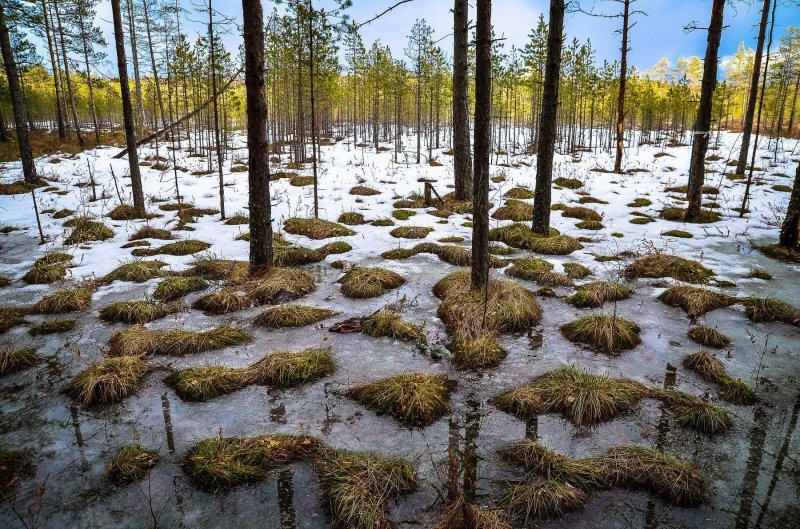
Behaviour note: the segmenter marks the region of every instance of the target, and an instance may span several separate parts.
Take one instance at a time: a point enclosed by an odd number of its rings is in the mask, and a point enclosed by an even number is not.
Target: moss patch
[[[555,230],[551,228],[551,235],[546,237],[540,236],[533,233],[529,226],[519,223],[514,223],[507,226],[491,229],[489,235],[489,240],[502,242],[514,248],[520,248],[547,255],[567,255],[584,247],[577,240],[569,236],[561,235]]]
[[[416,211],[400,209],[397,209],[392,212],[392,215],[395,219],[403,221],[407,220],[413,216],[416,215]]]
[[[418,226],[401,226],[390,231],[390,235],[396,238],[415,239],[420,239],[424,238],[433,231],[434,228]]]
[[[553,183],[558,186],[569,189],[578,189],[583,186],[583,183],[579,180],[575,178],[558,177],[553,179]]]
[[[347,225],[360,225],[366,222],[364,218],[363,214],[356,212],[351,211],[349,212],[344,212],[338,217],[337,222]]]
[[[535,195],[534,192],[527,188],[521,187],[514,187],[505,193],[504,197],[507,199],[519,199],[523,200],[526,199],[533,199]]]

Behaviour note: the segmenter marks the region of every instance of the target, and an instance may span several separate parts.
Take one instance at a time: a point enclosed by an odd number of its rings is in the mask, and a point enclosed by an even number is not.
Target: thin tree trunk
[[[784,221],[781,228],[779,240],[780,245],[791,250],[800,250],[800,163],[798,163],[793,188]]]
[[[219,107],[217,99],[217,84],[215,38],[213,28],[213,12],[211,4],[211,0],[209,0],[208,8],[209,14],[209,24],[208,28],[209,34],[212,84],[212,90],[214,129],[217,163],[218,169],[220,207],[220,215],[222,220],[226,219],[225,212],[223,170],[223,163],[220,145],[219,116]]]
[[[761,64],[767,24],[770,7],[770,0],[764,0],[762,10],[756,49],[755,53],[753,70],[749,92],[749,98],[743,125],[741,148],[738,161],[735,172],[741,175],[745,172],[749,149],[757,98],[761,68]]]
[[[557,121],[559,82],[561,62],[561,51],[563,43],[563,35],[565,4],[563,0],[551,0],[550,5],[547,50],[542,98],[542,107],[538,132],[537,169],[532,228],[534,232],[543,235],[549,235],[553,159],[557,130]]]
[[[698,113],[694,128],[688,187],[688,203],[684,221],[689,222],[694,222],[701,213],[702,193],[702,187],[704,183],[705,165],[705,158],[710,138],[710,132],[713,102],[713,95],[717,82],[718,53],[723,27],[723,20],[725,0],[713,0],[712,11],[708,32],[707,45],[704,61],[704,72],[701,87],[701,93]]]
[[[267,103],[264,88],[264,35],[263,10],[260,0],[242,0],[245,65],[248,157],[249,167],[248,179],[249,187],[250,257],[250,270],[253,274],[266,272],[271,265],[273,257],[270,196],[269,187],[269,153],[267,123]]]
[[[134,207],[143,213],[145,209],[144,197],[136,147],[136,140],[133,110],[130,97],[130,90],[127,69],[127,64],[122,23],[120,0],[111,0],[113,16],[115,43],[120,83],[124,125],[132,188]]]
[[[78,118],[73,89],[71,81],[68,58],[65,44],[63,27],[61,21],[57,0],[54,4],[57,26],[63,58],[64,73],[67,85],[67,89],[75,131],[79,144],[83,149],[85,142],[80,129],[80,124]]]
[[[158,73],[152,40],[148,4],[148,0],[143,0],[143,7],[146,32],[153,76],[153,80],[162,123],[162,126],[166,126],[166,116],[159,82]]]
[[[473,183],[473,221],[471,286],[472,290],[479,291],[484,289],[488,282],[489,261],[488,244],[488,229],[489,225],[488,202],[491,139],[491,63],[492,59],[491,48],[491,0],[477,0],[476,51],[474,141],[474,151],[475,173]]]
[[[145,117],[144,110],[144,106],[142,96],[141,83],[139,70],[137,41],[135,19],[133,4],[133,0],[126,0],[127,6],[130,35],[131,51],[134,73],[135,94],[137,102],[137,123],[139,130],[143,126]]]
[[[13,109],[18,145],[25,183],[38,183],[39,179],[34,162],[29,138],[28,125],[26,121],[26,109],[16,63],[13,54],[8,27],[3,6],[0,6],[0,43]]]
[[[318,155],[317,140],[316,107],[314,79],[314,39],[313,35],[314,31],[313,23],[314,13],[313,2],[309,0],[309,62],[310,84],[311,120],[312,165],[313,169],[314,218],[319,218],[318,183],[317,157]]]
[[[61,93],[60,78],[58,68],[58,64],[55,55],[53,45],[53,39],[51,35],[51,31],[50,22],[46,0],[41,1],[42,8],[48,47],[53,73],[53,77],[56,101],[58,131],[60,139],[66,139],[66,133],[61,102]]]
[[[81,8],[78,8],[79,14],[79,21],[84,59],[89,96],[96,142],[99,144],[100,140],[100,129],[97,114],[90,68],[89,51],[88,34],[85,28],[84,14]]]
[[[614,169],[615,173],[621,174],[622,170],[621,167],[624,143],[625,96],[626,91],[627,69],[628,35],[629,26],[630,4],[631,0],[624,0],[622,37],[620,71],[619,87],[617,105],[616,146],[616,155]]]
[[[453,124],[455,193],[457,200],[465,200],[471,195],[472,179],[472,167],[470,154],[468,83],[468,0],[454,0],[454,49],[453,70]]]

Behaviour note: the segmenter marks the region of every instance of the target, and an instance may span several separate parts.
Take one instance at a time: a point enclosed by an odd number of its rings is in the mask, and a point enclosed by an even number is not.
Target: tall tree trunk
[[[143,126],[145,117],[144,110],[138,60],[138,53],[136,29],[133,0],[126,0],[130,33],[131,52],[134,72],[135,95],[137,102],[137,124],[140,129]]]
[[[464,200],[470,197],[472,184],[472,174],[469,131],[468,70],[468,0],[454,0],[454,47],[453,70],[453,126],[455,193],[458,200]]]
[[[688,203],[684,221],[689,222],[694,222],[701,212],[702,194],[702,187],[704,183],[705,165],[705,158],[709,143],[713,103],[713,96],[717,81],[718,53],[723,27],[723,19],[725,0],[713,0],[712,11],[708,32],[707,45],[704,61],[704,69],[698,113],[694,128],[688,187]]]
[[[538,132],[537,169],[532,228],[534,232],[543,235],[549,235],[552,177],[552,171],[557,128],[558,97],[564,22],[565,4],[564,0],[551,0],[550,4],[548,38],[542,98],[542,107]]]
[[[24,180],[29,183],[37,183],[39,179],[36,170],[30,144],[25,104],[16,63],[13,54],[5,13],[5,5],[0,2],[0,44],[12,103],[19,151],[23,170]]]
[[[79,7],[79,26],[81,34],[82,45],[85,65],[86,76],[88,88],[94,129],[96,142],[98,145],[100,142],[100,129],[98,121],[93,85],[91,75],[89,54],[90,48],[88,41],[88,33],[85,28],[84,13]]]
[[[743,125],[742,140],[739,157],[735,172],[740,175],[744,174],[746,167],[752,131],[757,98],[762,58],[768,18],[770,7],[770,0],[764,0],[762,10],[756,49],[755,53],[753,70],[749,92],[749,98]]]
[[[64,122],[63,111],[61,103],[61,94],[60,77],[58,69],[58,64],[55,56],[51,31],[50,22],[46,0],[41,0],[45,30],[52,69],[56,101],[57,119],[59,138],[66,139],[66,131]]]
[[[309,0],[308,4],[309,12],[308,16],[309,18],[309,58],[311,119],[311,136],[312,156],[313,178],[314,218],[319,218],[318,179],[317,156],[318,158],[317,136],[316,107],[314,77],[314,29],[313,25],[314,19],[314,10],[312,1]]]
[[[624,139],[625,97],[626,90],[627,72],[628,34],[629,26],[630,6],[631,0],[624,0],[623,22],[621,52],[620,70],[619,87],[617,103],[616,145],[616,155],[614,168],[614,172],[620,174],[622,171],[621,166],[623,153]]]
[[[223,169],[223,162],[220,141],[219,114],[219,107],[217,97],[217,83],[215,37],[213,26],[213,13],[211,0],[209,0],[208,6],[209,18],[208,33],[209,31],[210,53],[211,66],[214,132],[217,163],[219,186],[220,208],[220,215],[223,220],[226,218],[225,211]]]
[[[788,124],[787,137],[791,137],[794,124],[797,104],[798,94],[800,91],[800,71],[796,74],[795,84],[791,107],[789,120]]]
[[[2,109],[0,109],[0,142],[5,143],[9,141],[7,127],[5,122],[5,118],[2,112]]]
[[[85,147],[85,142],[81,132],[77,112],[77,108],[75,103],[74,92],[72,86],[69,67],[69,62],[64,37],[64,33],[57,0],[54,5],[56,16],[56,20],[63,59],[64,74],[66,79],[68,96],[73,120],[73,124],[80,147]]]
[[[127,71],[127,62],[125,48],[120,4],[120,0],[111,0],[113,16],[115,42],[122,102],[124,125],[132,188],[134,207],[143,213],[145,209],[144,197],[136,147],[136,140],[133,110],[130,97],[130,89]]]
[[[781,228],[779,240],[780,245],[791,250],[800,250],[800,163],[798,163],[793,188],[784,221]]]
[[[167,124],[165,110],[161,92],[161,88],[159,82],[157,64],[155,58],[154,49],[152,39],[148,4],[148,0],[143,0],[143,8],[148,45],[154,84],[155,88],[156,97],[161,117],[162,126],[166,128]]]
[[[248,157],[249,167],[248,179],[249,187],[250,259],[250,273],[263,273],[271,266],[273,257],[270,196],[269,187],[269,169],[267,119],[267,103],[264,88],[264,35],[263,10],[260,0],[242,0],[246,95]]]
[[[473,220],[471,286],[472,290],[481,291],[488,283],[489,260],[488,245],[488,230],[489,226],[488,203],[491,138],[491,65],[492,58],[491,49],[491,0],[477,0],[476,49],[474,140],[474,153],[475,173],[473,183]]]

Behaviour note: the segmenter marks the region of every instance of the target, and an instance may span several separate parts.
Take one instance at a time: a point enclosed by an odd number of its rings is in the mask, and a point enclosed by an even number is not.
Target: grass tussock
[[[333,359],[329,348],[309,348],[300,352],[284,351],[273,352],[243,370],[243,380],[244,384],[266,385],[275,387],[286,388],[318,380],[332,374],[334,370]]]
[[[615,302],[630,298],[631,290],[624,285],[613,281],[595,281],[578,286],[577,292],[564,300],[578,308],[598,308],[608,301]]]
[[[33,184],[26,182],[23,179],[9,183],[0,183],[0,196],[16,195],[29,193],[33,190],[44,185],[43,183]]]
[[[570,341],[583,344],[596,351],[608,354],[618,354],[622,351],[634,348],[640,344],[641,340],[639,336],[640,328],[637,324],[614,315],[600,314],[591,314],[560,326],[561,333]]]
[[[118,281],[143,282],[162,276],[163,272],[161,270],[167,263],[160,261],[137,261],[122,264],[102,278],[106,282]]]
[[[172,234],[169,230],[156,228],[147,226],[141,228],[129,237],[129,241],[134,241],[148,239],[170,240],[174,238]]]
[[[770,244],[766,245],[756,246],[756,249],[765,255],[773,259],[791,262],[800,262],[800,251],[782,246],[779,244]]]
[[[660,214],[660,217],[665,220],[680,222],[685,222],[686,209],[675,207],[669,207],[663,209]],[[705,224],[714,223],[719,221],[723,218],[720,213],[712,210],[702,210],[692,223],[699,224]]]
[[[659,295],[658,299],[668,306],[681,308],[686,312],[689,317],[694,318],[713,310],[729,306],[736,303],[736,298],[723,293],[717,292],[706,288],[682,285],[674,286],[669,288]]]
[[[28,323],[24,316],[26,312],[24,309],[7,307],[0,307],[0,334],[6,333],[9,330],[14,327]]]
[[[136,392],[144,377],[150,370],[148,364],[139,357],[127,356],[107,359],[99,363],[95,363],[72,379],[64,388],[64,392],[70,397],[86,406],[117,403]]]
[[[182,400],[190,402],[204,402],[214,398],[240,390],[250,385],[265,385],[284,388],[315,381],[330,375],[334,370],[334,364],[329,348],[310,348],[299,352],[281,351],[272,352],[260,360],[248,366],[240,368],[232,368],[223,366],[193,367],[173,371],[164,381]]]
[[[593,274],[592,270],[585,266],[579,263],[564,263],[563,265],[564,273],[573,279],[579,280],[584,278]]]
[[[61,289],[50,295],[44,297],[35,304],[32,310],[36,313],[43,314],[63,314],[85,310],[90,306],[92,294],[90,289],[85,287],[71,287]]]
[[[555,479],[547,479],[533,483],[512,486],[501,499],[501,504],[518,518],[527,520],[540,519],[560,518],[569,512],[582,510],[588,501],[588,494],[566,481]]]
[[[315,240],[320,240],[328,238],[356,235],[356,232],[340,224],[321,219],[304,219],[295,217],[287,219],[284,223],[284,230],[288,233],[296,235],[303,235]]]
[[[580,229],[592,231],[597,231],[603,229],[604,225],[599,221],[590,220],[587,220],[576,223],[576,227]]]
[[[562,217],[575,218],[584,221],[591,221],[598,222],[602,221],[602,216],[596,211],[590,208],[582,207],[567,207],[562,212]]]
[[[447,346],[452,354],[451,361],[453,367],[459,370],[477,370],[497,367],[507,357],[508,353],[499,343],[497,334],[492,332],[473,332],[468,333],[462,332],[454,333]]]
[[[372,383],[357,386],[347,391],[349,396],[366,407],[382,414],[388,414],[407,427],[426,427],[442,417],[449,409],[448,403],[449,397],[456,387],[456,382],[443,375],[437,375],[425,373],[413,373],[391,376]]]
[[[533,191],[527,188],[521,187],[514,187],[505,193],[504,197],[507,199],[519,199],[517,200],[533,199],[535,195]]]
[[[136,249],[131,253],[135,256],[149,256],[162,255],[185,256],[204,251],[211,247],[211,244],[202,241],[189,239],[166,244],[156,248],[148,249],[142,248]]]
[[[314,461],[320,481],[326,507],[331,516],[334,527],[353,529],[374,529],[395,527],[388,514],[390,500],[395,500],[415,490],[418,485],[413,465],[402,458],[386,457],[370,453],[326,450],[323,456],[317,457]]]
[[[192,267],[185,271],[183,275],[188,276],[198,276],[208,280],[224,280],[230,282],[240,282],[249,276],[249,263],[244,261],[214,258],[209,257],[198,259],[194,262]]]
[[[118,221],[124,221],[140,219],[147,219],[155,217],[157,215],[149,214],[143,209],[139,209],[127,204],[121,204],[109,212],[107,216],[113,220]]]
[[[165,317],[169,312],[168,308],[161,304],[147,300],[136,300],[130,301],[116,302],[100,310],[100,318],[105,321],[112,322],[118,322],[132,324],[144,324]]]
[[[488,298],[482,293],[473,293],[470,289],[470,272],[460,271],[446,276],[434,285],[433,292],[441,301],[437,314],[445,324],[451,334],[462,333],[467,335],[481,331],[485,320],[485,329],[500,333],[515,332],[524,332],[540,321],[542,313],[541,308],[533,293],[512,281],[490,279],[487,289]]]
[[[228,290],[216,290],[199,298],[192,304],[192,308],[203,311],[206,315],[222,315],[237,311],[246,309],[251,307],[252,302],[247,296]]]
[[[565,188],[574,190],[583,187],[583,183],[579,179],[573,178],[562,177],[558,177],[552,180],[554,185]]]
[[[352,211],[344,212],[338,217],[337,222],[347,225],[360,225],[366,222],[363,214]]]
[[[342,241],[336,241],[325,245],[317,249],[310,249],[293,245],[281,246],[274,248],[274,265],[279,267],[296,266],[315,263],[322,261],[329,255],[338,255],[352,250],[352,246],[346,242]]]
[[[554,452],[537,441],[526,439],[503,448],[500,452],[504,458],[548,479],[568,483],[588,494],[597,490],[620,488],[632,490],[645,490],[671,504],[684,507],[698,506],[708,498],[708,486],[702,472],[689,461],[674,458],[668,454],[640,446],[617,446],[599,455],[581,459],[572,459]]]
[[[725,400],[735,404],[746,405],[753,404],[759,401],[758,397],[752,388],[740,379],[736,379],[730,376],[720,360],[706,351],[699,351],[684,357],[683,362],[684,367],[695,372],[708,382],[720,385],[720,393]]]
[[[502,242],[513,248],[520,248],[547,255],[567,255],[584,247],[577,240],[568,236],[559,234],[551,228],[551,235],[546,237],[537,235],[526,224],[514,223],[506,226],[490,229],[489,240]]]
[[[451,245],[441,245],[430,242],[426,242],[418,244],[411,248],[397,248],[380,254],[383,258],[396,260],[408,258],[423,253],[435,255],[441,260],[449,264],[456,266],[470,266],[471,262],[471,251],[462,247]],[[490,267],[495,268],[500,268],[506,265],[503,260],[492,256],[489,263]]]
[[[751,321],[756,323],[773,322],[780,322],[795,325],[800,325],[800,310],[786,302],[775,298],[748,298],[742,302],[745,307],[745,314]]]
[[[338,314],[334,311],[327,309],[298,304],[284,304],[266,310],[254,318],[254,324],[271,329],[293,327],[301,327],[317,323]]]
[[[377,337],[387,337],[398,340],[417,342],[425,342],[425,335],[423,331],[423,326],[404,321],[400,315],[386,310],[382,310],[372,315],[364,320],[362,326],[362,332],[370,336]]]
[[[74,329],[76,321],[73,319],[55,319],[51,320],[48,320],[35,324],[28,329],[28,333],[34,336],[41,335],[46,335],[67,332]]]
[[[715,328],[711,328],[703,326],[694,326],[687,333],[690,339],[703,346],[717,348],[721,348],[729,346],[731,342],[722,332]]]
[[[661,253],[655,253],[639,259],[627,266],[624,271],[626,279],[647,278],[659,278],[670,277],[677,280],[692,283],[706,283],[715,273],[698,262],[680,257]]]
[[[389,232],[392,237],[410,239],[422,239],[432,232],[434,228],[419,226],[401,226],[396,228],[395,228]]]
[[[462,495],[458,500],[446,506],[432,529],[463,529],[470,526],[474,529],[512,529],[513,527],[506,513],[499,509],[494,509],[477,506],[467,501]]]
[[[338,280],[341,285],[342,294],[349,298],[360,299],[376,297],[385,294],[388,290],[400,287],[405,283],[405,279],[395,272],[385,269],[377,267],[354,267]]]
[[[72,255],[62,252],[50,252],[35,261],[33,267],[23,276],[23,280],[29,284],[48,284],[53,283],[62,279],[66,276],[67,267],[72,266]]]
[[[276,434],[242,438],[235,437],[229,438],[216,437],[202,440],[191,446],[182,464],[182,468],[194,485],[204,491],[217,492],[229,490],[238,486],[255,483],[264,480],[268,472],[286,464],[303,458],[306,453],[313,449],[318,444],[314,439],[306,436],[296,436]]]
[[[380,194],[380,191],[366,186],[356,186],[351,188],[349,192],[351,195],[362,196],[372,196]]]
[[[180,329],[168,330],[157,330],[136,326],[119,331],[109,339],[109,354],[116,357],[121,356],[149,356],[161,355],[178,357],[190,354],[195,354],[250,342],[253,337],[241,329],[225,326],[218,327],[207,331],[192,331]]]
[[[181,298],[190,293],[202,291],[209,287],[209,283],[201,277],[195,276],[189,276],[187,277],[172,277],[162,280],[157,286],[153,295],[155,299],[164,302],[173,301]]]
[[[689,232],[682,230],[672,229],[674,230],[668,230],[661,233],[661,235],[666,237],[689,238],[693,238],[693,234]]]
[[[514,259],[512,265],[504,271],[510,276],[532,281],[536,281],[541,275],[551,271],[554,266],[547,261],[536,257],[524,257],[526,258]]]
[[[507,199],[504,205],[500,207],[491,214],[492,218],[499,220],[511,220],[515,222],[520,222],[531,221],[533,218],[533,206],[520,200],[512,199]]]
[[[64,225],[67,227],[72,227],[73,229],[69,236],[65,240],[65,244],[69,245],[78,244],[82,244],[95,241],[103,241],[114,237],[114,232],[101,222],[84,217],[70,219]]]
[[[42,358],[38,354],[35,349],[31,348],[20,349],[15,347],[9,343],[0,344],[0,376],[4,376],[12,374],[37,365],[42,362]]]
[[[569,367],[546,373],[538,377],[528,385],[510,390],[496,397],[492,401],[499,409],[523,419],[528,419],[541,415],[559,412],[578,426],[590,425],[608,421],[632,409],[647,395],[646,387],[639,383],[628,379],[593,374],[574,367]]]
[[[137,482],[142,480],[146,476],[147,472],[157,464],[159,457],[157,450],[147,449],[137,444],[130,444],[122,447],[112,459],[108,462],[107,467],[108,476],[112,482],[118,485],[123,485]]]
[[[250,279],[244,286],[248,298],[258,305],[265,305],[282,303],[295,300],[309,294],[315,290],[316,286],[312,277],[302,270],[292,268],[272,267],[263,275]]]

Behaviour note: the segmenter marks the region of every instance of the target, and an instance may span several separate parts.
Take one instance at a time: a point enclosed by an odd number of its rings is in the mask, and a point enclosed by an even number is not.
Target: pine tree
[[[483,290],[487,286],[489,269],[488,230],[489,223],[488,202],[491,141],[491,79],[492,59],[491,0],[477,0],[475,90],[474,143],[473,141],[475,172],[473,182],[473,217],[471,289],[477,291]]]

